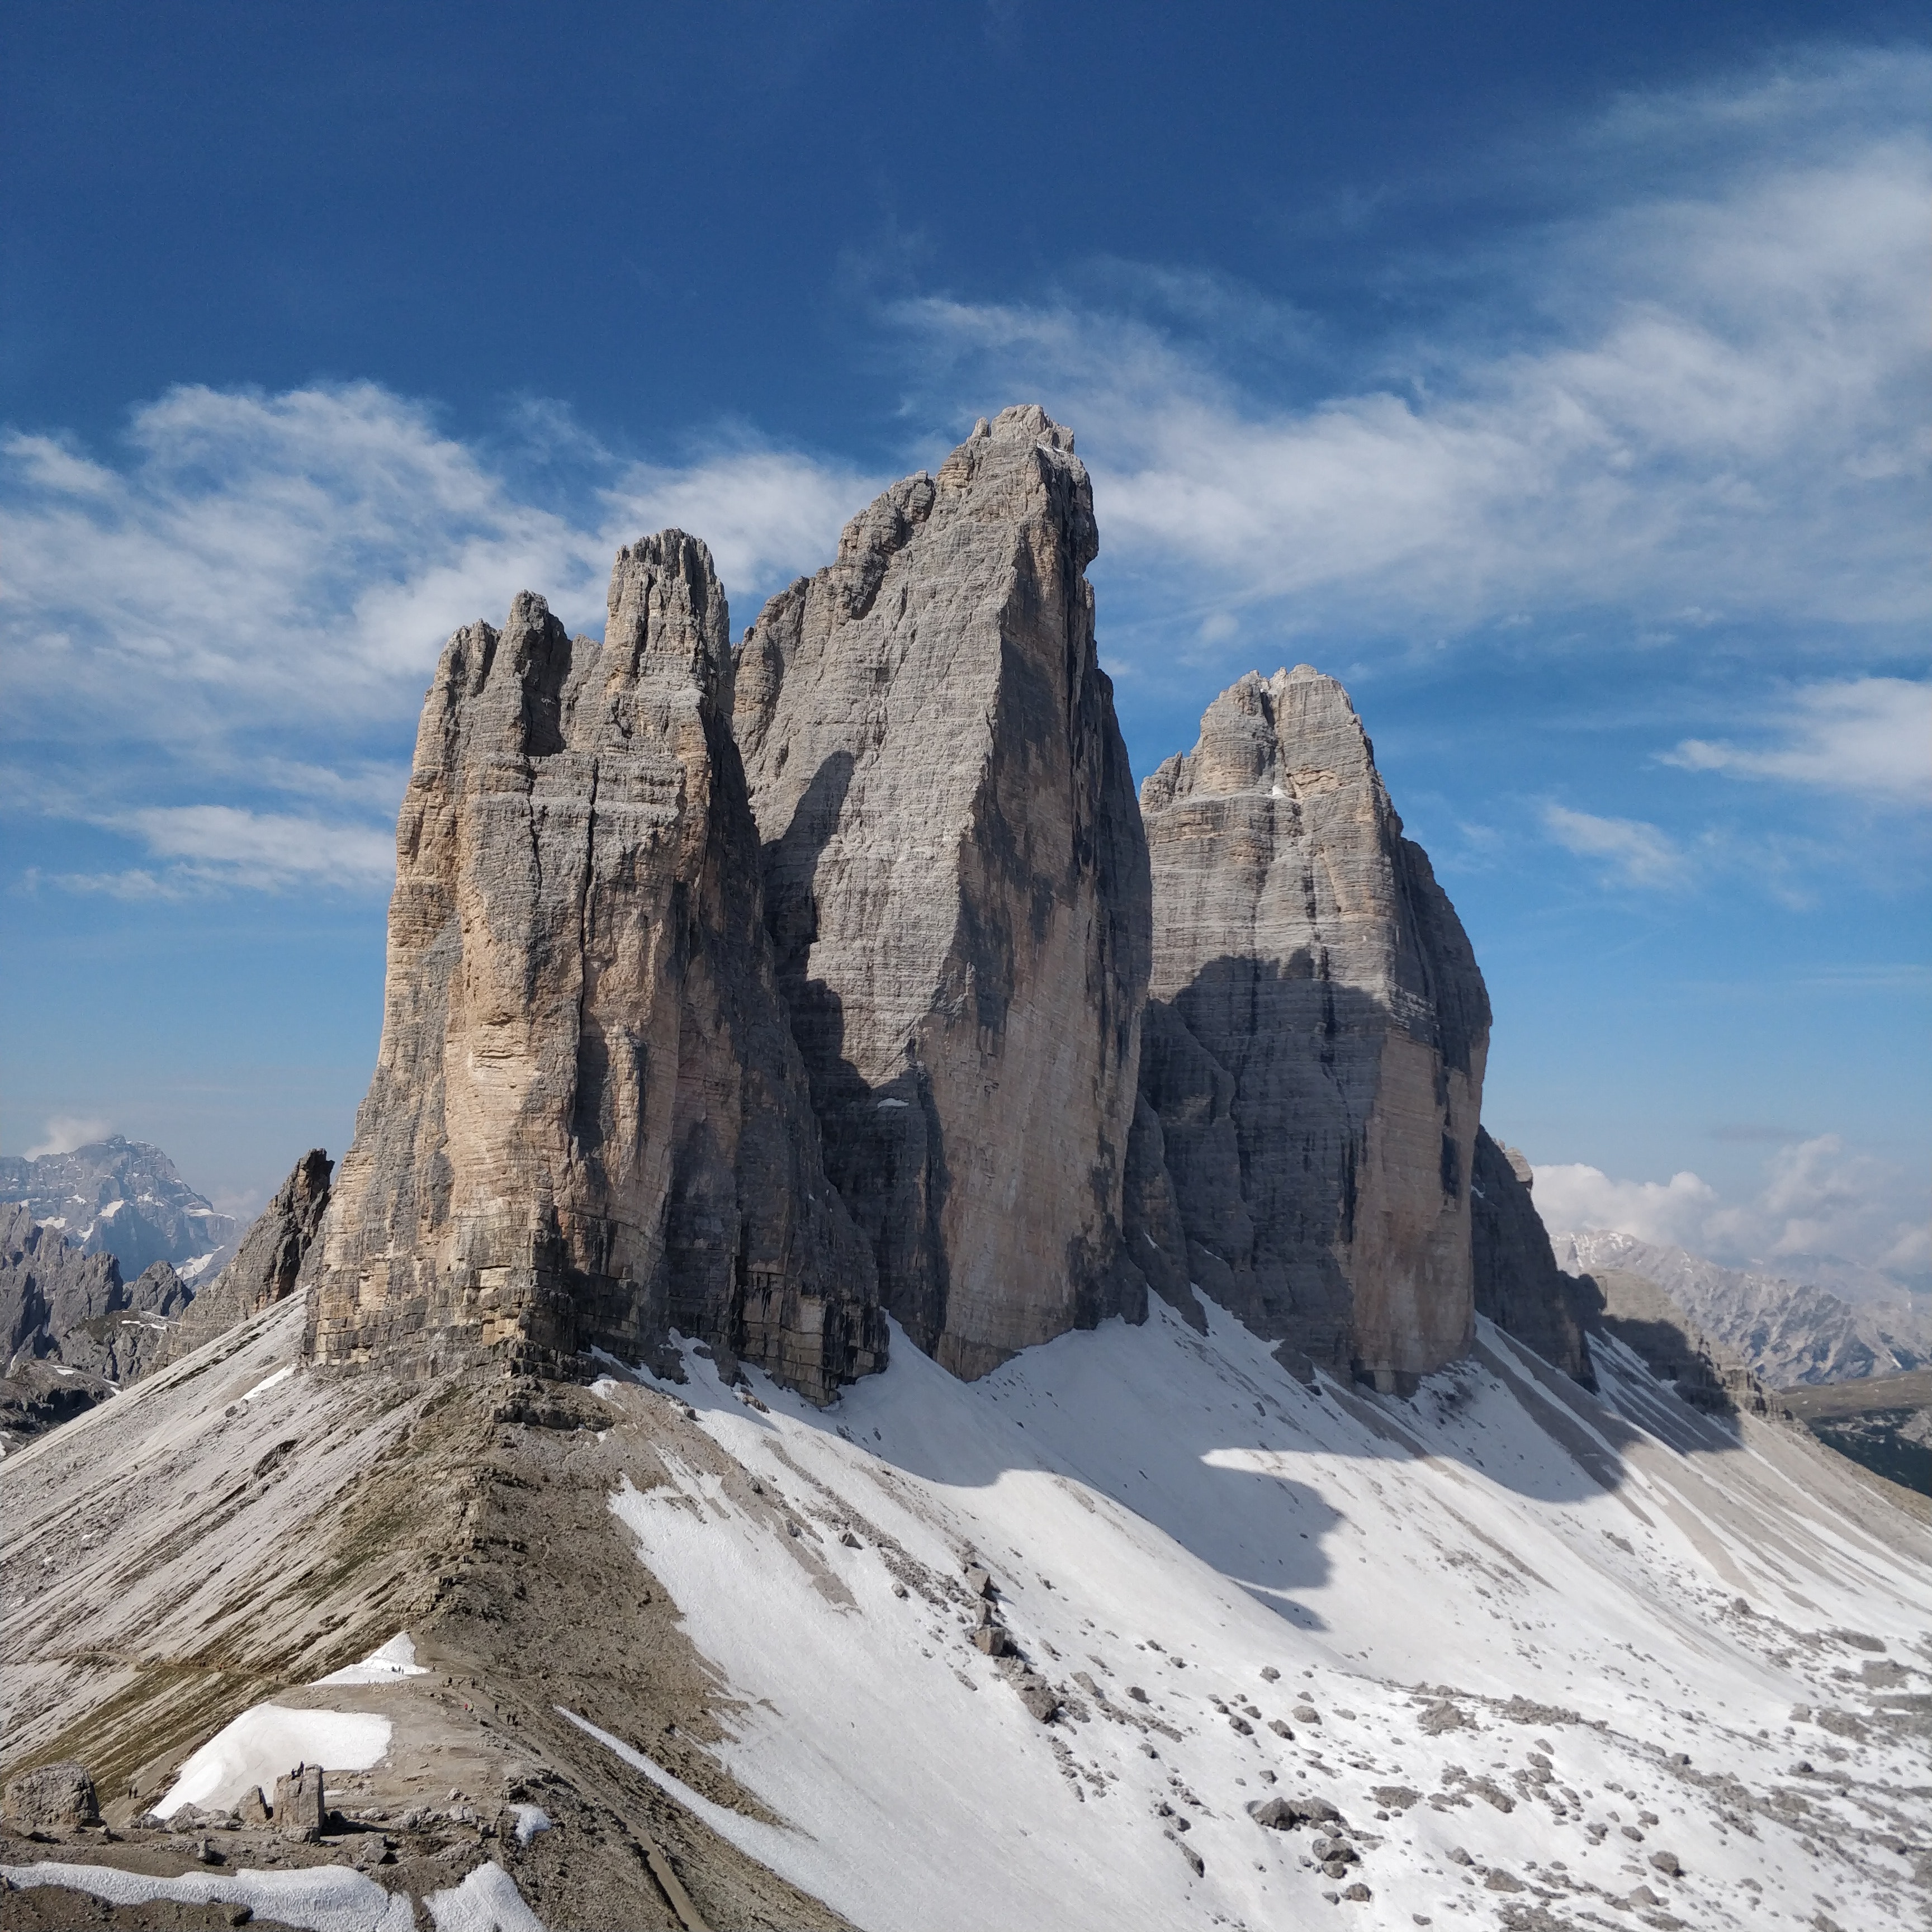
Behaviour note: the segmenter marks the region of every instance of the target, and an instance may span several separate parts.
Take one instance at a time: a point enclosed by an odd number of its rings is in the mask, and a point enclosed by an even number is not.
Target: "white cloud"
[[[1582,1164],[1556,1164],[1536,1166],[1533,1199],[1546,1225],[1553,1232],[1616,1230],[1655,1244],[1696,1247],[1718,1203],[1717,1191],[1694,1172],[1682,1170],[1664,1183],[1615,1180],[1594,1166]]]
[[[1815,683],[1796,692],[1784,716],[1769,721],[1780,741],[1754,749],[1728,742],[1686,739],[1664,761],[1688,770],[1718,772],[1738,777],[1769,779],[1850,794],[1882,805],[1921,805],[1932,802],[1932,684],[1885,676]]]
[[[1600,1230],[1624,1232],[1646,1242],[1676,1246],[1722,1261],[1776,1270],[1784,1258],[1828,1257],[1906,1273],[1924,1269],[1932,1246],[1917,1178],[1888,1162],[1846,1150],[1840,1137],[1827,1134],[1779,1148],[1765,1162],[1762,1189],[1744,1201],[1728,1201],[1694,1172],[1681,1170],[1665,1183],[1614,1178],[1596,1167],[1580,1163],[1537,1166],[1533,1199],[1546,1228],[1554,1234]],[[1802,1274],[1802,1258],[1787,1264]]]
[[[334,824],[290,814],[259,813],[226,806],[204,805],[142,809],[130,814],[130,823],[158,857],[182,861],[186,871],[214,882],[265,886],[307,883],[343,885],[388,884],[394,876],[394,835],[369,827]]]
[[[128,436],[135,456],[126,469],[110,468],[46,437],[8,437],[0,531],[10,563],[0,596],[0,648],[12,687],[68,712],[71,728],[200,735],[232,718],[361,715],[393,706],[400,689],[424,680],[446,635],[463,622],[500,616],[518,590],[538,590],[568,621],[599,628],[610,556],[622,542],[676,519],[712,541],[728,586],[755,592],[830,556],[841,524],[870,494],[866,478],[805,457],[762,449],[726,448],[683,468],[628,465],[594,446],[572,452],[586,483],[583,515],[574,518],[522,500],[476,451],[438,433],[427,410],[368,382],[272,395],[180,387],[136,412]]]
[[[537,590],[572,626],[601,634],[609,565],[620,544],[674,523],[705,536],[747,619],[759,595],[834,555],[839,527],[875,487],[851,470],[731,439],[682,466],[625,462],[550,412],[526,412],[525,430],[562,441],[581,484],[571,513],[530,502],[482,452],[439,432],[428,409],[368,382],[268,395],[184,386],[135,412],[120,467],[46,436],[0,438],[0,679],[10,692],[0,735],[32,742],[33,782],[9,784],[17,806],[134,833],[164,865],[52,875],[66,888],[130,898],[179,897],[230,886],[377,886],[390,874],[394,813],[406,774],[392,755],[448,633],[478,616],[499,622],[518,590]],[[333,812],[332,820],[272,808],[276,794]]]
[[[1568,851],[1603,862],[1608,877],[1621,884],[1640,887],[1678,889],[1688,884],[1692,872],[1688,859],[1677,843],[1655,826],[1643,821],[1592,815],[1552,804],[1544,807],[1542,818],[1546,836]]]
[[[104,1118],[57,1115],[46,1120],[42,1140],[24,1150],[26,1158],[34,1159],[48,1155],[64,1154],[106,1138],[113,1130],[112,1123]]]
[[[1505,302],[1407,346],[1383,344],[1372,380],[1284,406],[1258,385],[1241,324],[1169,309],[1168,327],[1104,303],[975,304],[928,298],[894,310],[928,367],[963,392],[1039,394],[1082,431],[1108,554],[1141,578],[1168,573],[1161,596],[1268,604],[1290,628],[1376,628],[1413,640],[1542,615],[1590,613],[1666,628],[1728,616],[1900,629],[1932,616],[1921,536],[1932,448],[1912,400],[1925,378],[1922,318],[1932,151],[1920,128],[1932,94],[1932,58],[1912,54],[1648,101],[1578,137],[1600,160],[1619,153],[1644,190],[1520,239],[1491,266]],[[1661,183],[1649,164],[1670,126],[1680,146],[1724,130],[1730,148]],[[1263,316],[1256,325],[1288,338],[1296,327]]]

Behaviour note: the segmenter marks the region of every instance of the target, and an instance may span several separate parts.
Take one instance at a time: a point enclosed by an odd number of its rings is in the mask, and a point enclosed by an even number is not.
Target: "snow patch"
[[[478,1865],[456,1887],[428,1894],[423,1900],[439,1932],[545,1932],[545,1928],[522,1897],[509,1873],[493,1862]]]
[[[368,1769],[378,1763],[388,1750],[392,1726],[388,1718],[370,1714],[289,1708],[270,1703],[257,1706],[244,1712],[186,1760],[167,1796],[153,1809],[164,1819],[188,1803],[208,1808],[231,1808],[254,1786],[272,1794],[274,1782],[298,1764],[316,1764],[332,1771]]]
[[[58,1886],[76,1890],[117,1906],[134,1906],[162,1899],[187,1905],[216,1904],[246,1906],[258,1919],[299,1928],[299,1932],[413,1932],[415,1916],[407,1895],[389,1893],[373,1880],[344,1865],[318,1865],[290,1871],[240,1870],[220,1874],[191,1873],[170,1878],[98,1865],[41,1862],[32,1864],[0,1866],[0,1871],[13,1887]],[[525,1921],[505,1924],[511,1932],[538,1924],[526,1910]]]
[[[406,1631],[391,1639],[368,1657],[317,1680],[319,1684],[366,1684],[390,1682],[404,1676],[428,1674],[425,1667],[416,1664],[415,1646]]]
[[[272,1372],[246,1392],[240,1399],[242,1402],[250,1400],[291,1377],[295,1373],[295,1366],[292,1363]]]
[[[517,1803],[508,1807],[515,1822],[514,1828],[518,1844],[526,1844],[538,1833],[552,1828],[552,1820],[541,1807],[526,1803]]]

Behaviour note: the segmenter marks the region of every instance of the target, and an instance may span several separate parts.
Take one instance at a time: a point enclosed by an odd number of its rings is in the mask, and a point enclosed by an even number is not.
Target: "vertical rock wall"
[[[1087,566],[1098,548],[1088,482],[1068,432],[1029,407],[983,422],[938,471],[898,483],[847,526],[836,563],[772,600],[737,652],[735,723],[764,848],[766,900],[781,982],[808,1067],[832,1174],[876,1252],[881,1297],[921,1346],[961,1376],[979,1376],[1018,1349],[1117,1309],[1138,1316],[1146,1284],[1122,1252],[1123,1173],[1132,1123],[1150,920],[1146,854],[1108,680],[1098,668]]]
[[[538,1365],[596,1345],[636,1360],[674,1326],[742,1354],[820,1400],[884,1358],[870,1256],[824,1175],[805,1078],[776,989],[763,920],[757,843],[729,724],[728,613],[705,546],[672,530],[619,554],[604,642],[569,638],[539,597],[519,596],[502,632],[478,623],[451,638],[426,702],[401,816],[380,1061],[310,1264],[310,1351],[323,1362],[434,1360],[484,1349]]]
[[[1474,1154],[1472,1190],[1472,1249],[1476,1310],[1588,1388],[1596,1388],[1585,1326],[1588,1292],[1584,1282],[1562,1272],[1556,1262],[1551,1243],[1532,1198],[1534,1174],[1526,1157],[1515,1149],[1501,1146],[1479,1127]]]
[[[1246,676],[1208,708],[1195,750],[1167,760],[1142,788],[1155,907],[1153,973],[1140,1083],[1160,1120],[1192,1278],[1255,1328],[1319,1361],[1401,1390],[1467,1349],[1473,1324],[1469,1184],[1490,1023],[1488,1000],[1466,935],[1420,849],[1404,838],[1358,721],[1340,684],[1304,666],[1269,679]]]

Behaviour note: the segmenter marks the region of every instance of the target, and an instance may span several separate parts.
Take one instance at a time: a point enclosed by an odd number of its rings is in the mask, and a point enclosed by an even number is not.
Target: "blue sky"
[[[892,476],[934,463],[980,414],[1033,399],[1074,427],[1096,484],[1100,634],[1137,772],[1192,742],[1205,703],[1242,670],[1310,661],[1348,684],[1409,829],[1428,848],[1472,934],[1497,1009],[1486,1112],[1564,1213],[1740,1258],[1824,1252],[1926,1276],[1932,680],[1925,546],[1932,37],[1904,6],[916,6],[75,8],[16,1],[0,28],[0,1148],[46,1148],[104,1124],[160,1143],[223,1205],[255,1205],[309,1144],[344,1148],[376,1047],[391,833],[422,690],[443,637],[527,585],[590,628],[616,544],[675,520],[712,544],[742,628],[772,590],[830,557],[840,523]]]

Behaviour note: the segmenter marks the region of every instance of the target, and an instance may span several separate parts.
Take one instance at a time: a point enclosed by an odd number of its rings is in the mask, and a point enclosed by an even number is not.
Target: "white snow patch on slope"
[[[1414,1402],[1300,1387],[1239,1324],[1215,1310],[1204,1338],[1158,1309],[1147,1324],[1067,1335],[963,1385],[894,1334],[892,1365],[821,1414],[759,1376],[764,1414],[739,1400],[694,1352],[676,1394],[724,1456],[667,1464],[669,1481],[611,1501],[734,1697],[718,1758],[789,1830],[759,1823],[649,1773],[733,1843],[864,1926],[1133,1928],[1294,1923],[1358,1875],[1372,1892],[1349,1923],[1390,1928],[1476,1901],[1490,1866],[1562,1906],[1596,1910],[1645,1882],[1700,1927],[1771,1922],[1744,1881],[1857,1928],[1892,1924],[1908,1864],[1868,1844],[1853,1868],[1841,1850],[1873,1822],[1823,1780],[1803,1786],[1808,1822],[1736,1810],[1708,1774],[1731,1775],[1762,1795],[1790,1780],[1794,1700],[1833,1702],[1830,1672],[1864,1657],[1829,1634],[1849,1624],[1932,1682],[1916,1648],[1932,1617],[1932,1574],[1814,1503],[1756,1449],[1726,1443],[1610,1349],[1606,1393],[1644,1426],[1592,1403],[1484,1322],[1477,1358],[1430,1379]],[[962,1564],[970,1555],[994,1572],[1006,1624],[1066,1708],[1051,1726],[1030,1716],[994,1662],[970,1647]],[[1276,1792],[1328,1797],[1347,1816],[1363,1862],[1338,1882],[1309,1862],[1311,1834],[1262,1829],[1246,1808]],[[1924,1783],[1904,1748],[1874,1737],[1847,1754],[1865,1792]],[[1431,1684],[1454,1684],[1468,1727],[1424,1732]],[[1441,1798],[1393,1812],[1372,1793],[1396,1784]],[[1646,1862],[1666,1850],[1686,1868],[1672,1881]],[[1544,1707],[1508,1718],[1513,1696]]]
[[[365,1658],[316,1680],[319,1685],[350,1685],[388,1683],[403,1677],[428,1674],[425,1667],[416,1664],[415,1646],[408,1633],[400,1633]]]
[[[240,1400],[245,1402],[251,1400],[292,1376],[295,1372],[295,1364],[290,1364],[274,1372],[245,1392]]]
[[[240,1870],[218,1875],[196,1872],[171,1879],[102,1865],[42,1862],[33,1864],[0,1866],[0,1873],[15,1887],[61,1886],[80,1891],[117,1906],[136,1906],[162,1899],[190,1905],[213,1903],[249,1906],[255,1918],[312,1932],[413,1932],[415,1916],[407,1895],[389,1893],[370,1878],[346,1867],[324,1864],[287,1871]]]
[[[525,1901],[509,1873],[493,1862],[478,1865],[455,1887],[428,1894],[424,1900],[438,1932],[546,1932],[540,1920]]]
[[[254,1786],[272,1794],[275,1780],[300,1764],[320,1765],[328,1771],[362,1770],[374,1766],[388,1750],[392,1727],[389,1718],[371,1714],[290,1708],[265,1702],[244,1712],[185,1760],[173,1786],[154,1811],[164,1819],[188,1803],[208,1808],[232,1807]]]

